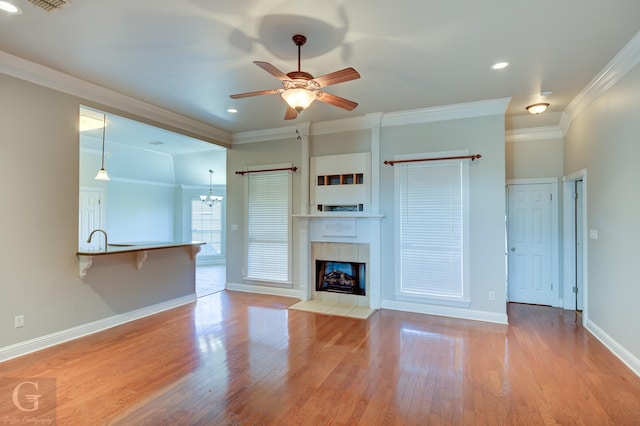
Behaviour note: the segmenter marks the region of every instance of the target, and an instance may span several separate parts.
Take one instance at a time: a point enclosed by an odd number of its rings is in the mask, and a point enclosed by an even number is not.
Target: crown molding
[[[225,131],[139,100],[129,96],[44,66],[4,52],[0,50],[0,72],[10,76],[90,101],[131,113],[162,123],[183,131],[185,135],[228,147],[232,140],[232,135]]]
[[[371,129],[374,124],[371,117],[375,117],[376,123],[380,123],[380,127],[387,127],[476,117],[492,115],[504,115],[511,98],[501,98],[497,99],[412,110],[384,113],[375,113],[351,118],[312,123],[310,127],[310,135],[318,135]],[[284,139],[295,137],[295,125],[279,128],[237,133],[233,134],[233,145],[238,144],[259,142]]]
[[[386,112],[382,117],[382,127],[386,127],[433,122],[493,115],[504,115],[511,98],[504,98],[464,103],[419,109],[395,112]]]
[[[507,130],[505,132],[505,139],[506,143],[547,140],[556,139],[562,140],[564,136],[562,129],[558,126],[548,126],[544,127],[530,128]]]
[[[234,133],[232,144],[234,145],[258,142],[262,142],[275,140],[292,139],[296,139],[296,126],[286,126],[286,127],[244,132]]]
[[[587,107],[607,91],[622,78],[632,69],[640,63],[640,30],[618,53],[590,83],[571,101],[563,113],[559,124],[565,135],[567,132],[573,119],[577,116]]]

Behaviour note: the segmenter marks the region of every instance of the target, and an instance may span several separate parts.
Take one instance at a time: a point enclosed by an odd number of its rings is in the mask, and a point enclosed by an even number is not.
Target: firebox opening
[[[316,260],[316,291],[323,291],[359,295],[366,296],[365,285],[365,263]]]

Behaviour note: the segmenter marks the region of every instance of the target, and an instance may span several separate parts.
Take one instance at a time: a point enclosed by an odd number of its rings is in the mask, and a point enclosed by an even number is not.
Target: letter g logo
[[[16,386],[13,391],[12,396],[12,400],[15,406],[21,411],[30,412],[38,410],[39,406],[39,398],[42,396],[38,394],[30,394],[24,395],[25,400],[32,404],[31,408],[25,408],[19,400],[21,388],[26,385],[32,385],[35,389],[35,391],[38,391],[38,382],[28,381],[23,381]]]

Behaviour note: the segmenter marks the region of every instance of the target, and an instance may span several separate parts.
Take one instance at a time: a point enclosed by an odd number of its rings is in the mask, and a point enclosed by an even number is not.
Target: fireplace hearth
[[[316,260],[316,291],[322,291],[365,296],[366,294],[365,263],[355,262]]]

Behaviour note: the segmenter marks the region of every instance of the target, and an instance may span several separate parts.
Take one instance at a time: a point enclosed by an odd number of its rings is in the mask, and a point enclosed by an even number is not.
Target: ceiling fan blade
[[[289,106],[288,105],[285,114],[285,120],[289,120],[294,119],[297,117],[298,113],[295,109]]]
[[[277,94],[281,93],[284,89],[268,89],[270,90],[266,90],[251,92],[230,95],[230,98],[234,99],[238,99],[248,97],[258,96],[262,95]]]
[[[271,64],[267,62],[259,61],[254,61],[253,63],[257,65],[264,70],[271,74],[277,78],[282,81],[286,80],[290,80],[290,78],[284,73]]]
[[[354,68],[350,67],[342,70],[331,73],[315,78],[314,79],[321,87],[325,87],[336,84],[360,78],[360,75]]]
[[[357,107],[358,103],[349,100],[326,92],[319,91],[316,99],[319,101],[341,108],[350,111]]]

